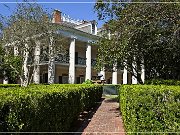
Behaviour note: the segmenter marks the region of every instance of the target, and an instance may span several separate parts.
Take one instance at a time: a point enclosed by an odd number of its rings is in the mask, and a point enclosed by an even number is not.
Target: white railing
[[[70,17],[70,16],[63,13],[62,14],[61,18],[63,22],[67,22],[72,23],[78,25],[82,24],[84,22],[82,20],[74,19]]]

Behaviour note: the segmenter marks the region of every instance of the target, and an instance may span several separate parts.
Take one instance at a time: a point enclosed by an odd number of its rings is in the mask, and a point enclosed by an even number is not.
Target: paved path
[[[88,120],[88,122],[84,123],[78,131],[79,132],[83,132],[82,135],[125,135],[124,131],[125,131],[123,126],[122,119],[122,118],[119,112],[119,103],[111,99],[104,99],[102,102],[102,103],[97,110],[93,115],[91,119],[90,117]]]

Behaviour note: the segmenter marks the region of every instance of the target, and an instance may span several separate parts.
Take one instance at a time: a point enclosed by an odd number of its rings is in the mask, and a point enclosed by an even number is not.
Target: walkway
[[[109,99],[104,99],[102,102],[102,103],[97,110],[93,115],[92,118],[87,119],[82,125],[78,132],[83,132],[82,135],[125,135],[124,131],[125,131],[123,126],[122,119],[122,118],[119,112],[119,102],[118,104],[115,100]]]

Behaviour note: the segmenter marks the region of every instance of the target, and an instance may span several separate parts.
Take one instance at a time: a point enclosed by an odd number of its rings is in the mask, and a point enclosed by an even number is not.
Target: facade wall
[[[87,33],[91,33],[91,28],[92,30],[91,25],[88,25],[81,28],[78,28],[78,29]]]
[[[86,45],[78,42],[76,45],[75,50],[75,52],[78,52],[78,57],[85,58],[86,58],[86,47],[85,49]],[[78,45],[78,43],[79,43],[79,44]]]
[[[83,83],[85,81],[85,77],[86,71],[84,67],[76,67],[75,72],[75,78],[76,76],[75,80],[77,81],[74,81],[78,84]]]
[[[56,83],[66,82],[66,80],[68,84],[68,78],[67,80],[69,73],[69,67],[68,66],[56,65],[55,68],[56,66],[55,71],[55,83]],[[64,78],[60,78],[63,76],[64,76]]]
[[[131,73],[128,73],[128,84],[132,84],[132,77]]]
[[[97,57],[97,47],[96,46],[92,46],[92,52],[91,54],[92,56],[91,55],[92,59],[96,59]]]
[[[67,66],[60,65],[56,65],[56,69],[55,73],[56,71],[55,79],[55,83],[61,83],[59,79],[59,76],[67,76],[68,79],[69,69],[69,67]],[[81,83],[85,81],[85,77],[86,71],[85,67],[76,67],[75,70],[75,83]],[[92,79],[94,79],[97,75],[97,71],[92,69]],[[62,83],[64,83],[63,81]]]
[[[97,76],[98,72],[94,69],[92,68],[91,72],[91,76],[92,80],[95,80]]]
[[[106,84],[112,84],[112,73],[110,72],[105,72],[105,76]]]
[[[48,65],[41,65],[40,68],[40,83],[47,83],[48,67]]]
[[[122,78],[123,74],[122,72],[118,72],[117,82],[118,84],[122,84],[123,82],[123,76]]]

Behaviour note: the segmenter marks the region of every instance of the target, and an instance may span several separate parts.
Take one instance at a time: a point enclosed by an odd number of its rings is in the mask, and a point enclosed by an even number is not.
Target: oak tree
[[[174,2],[177,1],[171,1],[171,3],[160,3],[163,1],[155,1],[151,3],[147,1],[143,1],[135,0],[130,1],[112,0],[99,0],[95,7],[98,13],[100,19],[107,19],[106,29],[111,32],[111,37],[107,42],[107,38],[102,38],[98,44],[100,45],[99,52],[99,61],[103,61],[106,60],[105,63],[113,63],[115,59],[124,68],[126,65],[129,72],[133,73],[133,70],[136,70],[137,75],[135,76],[140,84],[142,81],[139,73],[141,72],[141,66],[145,65],[147,79],[157,78],[168,79],[180,79],[180,14],[180,4]],[[131,66],[133,62],[137,66]],[[163,2],[169,2],[168,0]]]

